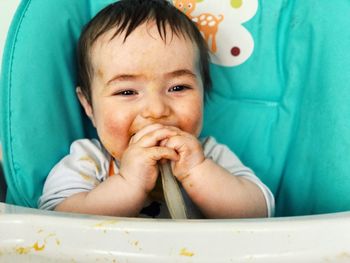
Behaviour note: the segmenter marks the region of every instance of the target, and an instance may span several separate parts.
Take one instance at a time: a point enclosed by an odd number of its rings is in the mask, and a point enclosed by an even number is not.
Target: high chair
[[[205,100],[204,125],[202,135],[212,135],[220,142],[227,144],[257,175],[272,190],[276,200],[276,219],[250,219],[178,221],[88,216],[35,210],[46,177],[52,167],[68,152],[71,142],[79,138],[96,136],[95,131],[81,109],[75,94],[76,79],[75,46],[83,25],[95,14],[113,0],[66,0],[54,1],[22,0],[12,21],[3,55],[0,92],[1,143],[3,154],[3,168],[7,186],[6,201],[0,204],[0,262],[22,261],[31,262],[69,261],[88,262],[103,260],[110,262],[242,262],[253,260],[255,262],[293,262],[346,261],[350,256],[348,245],[350,241],[350,190],[350,60],[349,1],[333,1],[201,0],[181,0],[194,7],[186,14],[194,20],[211,19],[216,26],[201,26],[212,53],[211,73],[214,87]]]

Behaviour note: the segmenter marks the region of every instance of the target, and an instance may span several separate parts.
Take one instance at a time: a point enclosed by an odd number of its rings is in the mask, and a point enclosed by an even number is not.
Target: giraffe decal
[[[187,15],[198,27],[209,47],[211,52],[211,59],[214,64],[225,66],[236,66],[245,62],[252,54],[254,47],[254,41],[250,33],[242,24],[251,19],[256,13],[258,6],[258,0],[173,0],[173,4],[181,11]]]

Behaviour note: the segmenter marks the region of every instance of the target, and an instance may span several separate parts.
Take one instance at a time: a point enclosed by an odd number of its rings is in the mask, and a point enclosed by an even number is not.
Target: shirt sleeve
[[[207,137],[202,140],[203,149],[206,157],[211,159],[219,165],[229,171],[232,175],[237,176],[241,176],[250,181],[256,184],[261,190],[265,198],[266,203],[269,217],[274,216],[275,206],[275,202],[274,197],[272,193],[268,187],[257,177],[251,169],[243,165],[237,156],[225,145],[217,143],[213,137]]]
[[[43,189],[43,193],[38,202],[39,209],[52,210],[66,198],[81,192],[90,191],[97,186],[100,182],[104,180],[108,172],[109,162],[110,158],[97,140],[82,139],[73,142],[70,148],[70,153],[54,166],[50,172],[45,182]]]

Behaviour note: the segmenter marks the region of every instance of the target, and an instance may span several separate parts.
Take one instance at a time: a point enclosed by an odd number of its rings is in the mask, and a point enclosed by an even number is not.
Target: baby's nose
[[[153,95],[148,97],[146,102],[141,115],[145,118],[158,119],[163,118],[169,115],[170,111],[170,108],[167,101],[163,96],[157,95]]]

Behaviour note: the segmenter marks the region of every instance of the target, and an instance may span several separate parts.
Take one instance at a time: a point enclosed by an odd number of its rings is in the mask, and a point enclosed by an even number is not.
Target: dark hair
[[[211,85],[211,81],[209,71],[209,52],[205,41],[195,24],[184,14],[166,0],[121,0],[109,5],[103,9],[85,26],[79,39],[77,51],[78,61],[78,84],[87,100],[91,105],[91,79],[93,70],[90,58],[92,46],[99,37],[111,29],[115,28],[115,33],[112,38],[125,31],[125,40],[139,25],[151,20],[155,21],[160,35],[164,41],[166,38],[166,26],[169,26],[171,33],[180,36],[187,37],[197,45],[199,52],[200,60],[199,66],[204,89],[206,91],[210,89]]]

